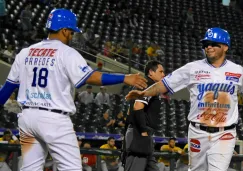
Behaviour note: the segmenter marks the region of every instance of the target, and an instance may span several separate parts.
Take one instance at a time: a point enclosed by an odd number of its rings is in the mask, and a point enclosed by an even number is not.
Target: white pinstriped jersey
[[[204,59],[189,63],[182,67],[176,70],[162,80],[168,90],[172,93],[176,92],[186,87],[187,87],[190,93],[190,99],[191,105],[190,112],[187,120],[204,124],[208,126],[213,126],[217,127],[228,126],[238,122],[238,103],[237,92],[242,89],[242,81],[243,69],[241,66],[234,63],[228,60],[225,60],[221,67],[217,68],[210,64],[208,62],[206,59]]]
[[[24,49],[16,56],[15,61],[8,76],[7,81],[14,83],[20,83],[18,98],[18,102],[26,106],[37,107],[41,107],[51,109],[55,109],[62,110],[68,112],[75,113],[76,109],[73,100],[72,96],[72,92],[73,84],[77,89],[84,84],[86,80],[91,74],[93,71],[87,64],[81,55],[74,49],[64,44],[58,40],[44,40],[40,42]]]

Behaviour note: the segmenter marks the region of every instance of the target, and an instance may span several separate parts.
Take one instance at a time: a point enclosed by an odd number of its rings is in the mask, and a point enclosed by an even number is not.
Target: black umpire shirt
[[[160,108],[161,104],[160,98],[159,96],[155,96],[153,97],[145,97],[138,99],[130,101],[130,112],[129,119],[128,123],[132,125],[133,127],[137,128],[139,132],[146,132],[150,129],[148,127],[155,129],[158,129],[160,122],[158,119],[159,117]],[[142,112],[137,113],[134,112],[133,108],[135,101],[136,101],[140,102],[144,104],[144,109],[140,111]],[[154,84],[155,83],[151,78],[147,77],[148,82],[147,83],[148,87]]]

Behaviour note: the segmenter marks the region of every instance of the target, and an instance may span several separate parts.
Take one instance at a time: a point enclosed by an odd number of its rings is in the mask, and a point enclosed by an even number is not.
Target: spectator
[[[112,43],[108,41],[108,42],[105,43],[104,50],[104,54],[103,52],[104,56],[110,57],[113,57],[113,51],[115,51],[115,49],[112,45]]]
[[[238,103],[239,105],[243,105],[243,94],[242,93],[238,93],[237,97],[238,95]]]
[[[110,106],[110,100],[109,95],[110,94],[106,93],[106,88],[103,86],[100,87],[100,92],[96,95],[95,100],[97,104],[97,105],[108,104],[106,105]]]
[[[96,159],[97,161],[96,155],[90,154],[83,154],[81,155],[82,159],[83,165],[84,170],[88,171],[92,171],[92,169],[96,167]],[[89,148],[91,148],[91,144],[89,142],[85,142],[83,148],[91,149]]]
[[[22,29],[25,31],[28,31],[32,29],[32,25],[31,22],[32,18],[32,14],[30,8],[31,10],[31,4],[30,4],[28,5],[27,5],[23,11],[21,13],[20,17],[22,25]]]
[[[132,52],[135,56],[137,54],[141,54],[142,50],[141,49],[137,44],[134,44],[132,50]]]
[[[100,121],[101,128],[102,127],[113,127],[115,123],[115,120],[114,119],[110,119],[109,115],[110,111],[109,108],[103,115],[103,117]]]
[[[164,52],[159,45],[156,44],[155,47],[155,54],[157,54],[157,57],[160,58],[165,56],[165,53]]]
[[[194,24],[194,20],[192,8],[189,8],[186,14],[186,23],[192,25],[192,28]]]
[[[115,126],[120,127],[125,127],[125,122],[126,122],[122,111],[121,111],[117,114],[116,119]]]
[[[93,102],[94,100],[94,94],[92,92],[92,87],[91,85],[87,85],[86,87],[86,91],[81,92],[78,96],[78,98],[81,103],[88,104]]]
[[[16,100],[16,98],[15,93],[12,93],[12,94],[8,100],[4,105],[5,110],[7,110],[10,114],[11,112],[17,114],[21,112],[21,109]]]
[[[175,140],[177,139],[173,138],[170,138],[168,142],[168,145],[165,145],[161,146],[161,147],[160,151],[167,152],[171,152],[175,153],[184,154],[182,149],[178,147],[175,146]],[[165,166],[166,171],[169,170],[170,163],[169,160],[163,157],[162,156],[159,160],[159,162],[163,162],[166,167]]]
[[[4,49],[3,56],[3,57],[7,58],[7,62],[12,64],[14,60],[14,55],[15,55],[12,45],[8,45],[8,47],[5,51]]]
[[[98,62],[97,66],[97,70],[100,71],[102,71],[103,65],[103,63],[102,62]]]
[[[177,161],[176,165],[177,171],[188,171],[188,162],[189,164],[188,160],[188,156],[186,155],[182,155],[178,161]],[[188,154],[188,145],[187,143],[184,147],[183,152],[183,154]]]
[[[119,156],[101,156],[101,170],[104,171],[114,171],[112,170],[122,171],[124,170],[122,166],[121,167],[121,162],[119,162],[118,157]],[[100,148],[103,149],[108,149],[115,150],[117,149],[115,145],[115,138],[113,137],[109,137],[107,141],[107,144],[102,145]]]
[[[11,130],[7,129],[4,133],[2,138],[0,138],[0,143],[15,144],[19,144],[19,141],[17,137],[12,134]],[[11,157],[11,152],[10,154],[7,152],[0,152],[0,171],[11,171],[11,170],[8,165],[6,161],[7,160],[10,155]],[[20,165],[20,161],[19,159],[19,163]]]
[[[156,58],[158,55],[156,52],[156,48],[157,48],[156,44],[152,43],[154,44],[152,44],[147,48],[146,52],[149,59],[150,60],[156,60]]]

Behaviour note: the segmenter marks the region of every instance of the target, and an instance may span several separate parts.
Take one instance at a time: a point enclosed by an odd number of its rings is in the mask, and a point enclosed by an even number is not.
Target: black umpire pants
[[[134,134],[133,129],[135,128],[130,128],[130,126],[127,130],[125,137],[126,143],[126,148],[128,156],[126,158],[125,171],[159,171],[159,169],[157,165],[157,161],[155,159],[152,155],[148,156],[142,156],[134,154],[131,152],[130,152],[127,150],[131,145],[133,138],[137,138],[133,136],[135,135]],[[150,142],[152,143],[151,145],[153,146],[153,141]],[[150,134],[149,136],[151,136]]]

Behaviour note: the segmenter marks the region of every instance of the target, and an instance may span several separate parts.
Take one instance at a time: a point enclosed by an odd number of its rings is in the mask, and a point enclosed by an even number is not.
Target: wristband
[[[103,85],[110,85],[119,84],[124,82],[125,76],[124,74],[111,74],[103,73],[101,79],[102,86]]]

